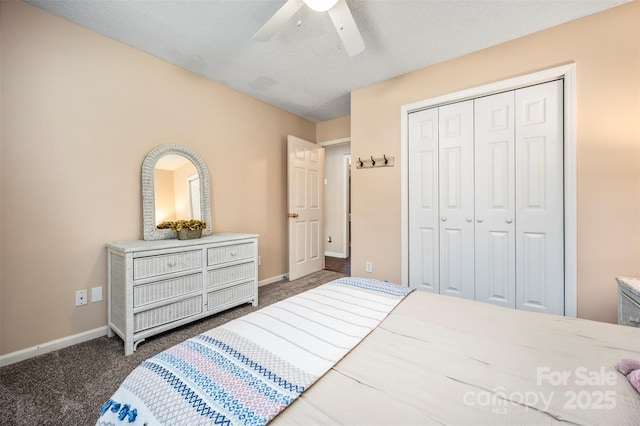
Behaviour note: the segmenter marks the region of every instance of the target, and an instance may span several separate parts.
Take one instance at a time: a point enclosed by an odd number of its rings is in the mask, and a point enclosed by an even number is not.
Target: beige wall
[[[201,155],[210,172],[213,230],[260,233],[259,249],[262,260],[258,275],[261,281],[286,273],[286,134],[292,134],[315,141],[316,124],[239,93],[88,30],[22,2],[6,1],[0,2],[1,58],[1,208],[0,355],[106,325],[106,305],[105,301],[74,308],[74,291],[99,286],[106,287],[106,241],[141,239],[141,164],[146,154],[156,146],[168,143],[184,145]]]
[[[351,133],[351,116],[345,116],[319,123],[317,123],[316,130],[316,142],[322,142],[331,141],[350,137]]]
[[[400,109],[403,105],[575,61],[577,70],[577,147],[578,317],[616,322],[616,297],[615,276],[640,276],[640,3],[634,2],[610,10],[540,32],[514,41],[357,90],[352,93],[351,129],[352,133],[352,157],[387,154],[400,158]],[[401,273],[400,244],[400,166],[375,170],[353,170],[352,245],[352,274],[370,276],[399,282]],[[365,274],[365,260],[373,261],[373,274]]]

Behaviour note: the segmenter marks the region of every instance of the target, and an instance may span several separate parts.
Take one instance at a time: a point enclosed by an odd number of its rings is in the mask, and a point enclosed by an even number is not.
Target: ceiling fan
[[[288,0],[265,24],[252,38],[257,41],[268,41],[296,12],[302,8],[305,4],[313,10],[320,12],[327,11],[340,38],[349,56],[356,56],[364,50],[365,46],[359,31],[345,0]]]

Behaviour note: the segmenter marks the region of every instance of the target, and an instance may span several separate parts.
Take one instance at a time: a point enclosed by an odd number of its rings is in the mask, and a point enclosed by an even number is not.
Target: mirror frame
[[[207,228],[203,229],[202,235],[210,235],[212,232],[212,228],[210,204],[210,187],[208,171],[204,162],[195,152],[183,146],[174,144],[168,144],[159,146],[150,151],[145,158],[142,165],[142,196],[143,218],[143,234],[144,240],[160,240],[177,238],[177,232],[170,229],[158,229],[155,216],[155,180],[154,175],[155,167],[159,159],[166,155],[173,154],[182,156],[190,160],[196,168],[200,179],[200,190],[201,220],[206,223]]]

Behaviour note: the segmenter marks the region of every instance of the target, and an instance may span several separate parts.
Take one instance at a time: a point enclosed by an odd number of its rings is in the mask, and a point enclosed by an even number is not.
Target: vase
[[[182,228],[181,230],[177,231],[177,235],[179,240],[197,239],[201,237],[202,233],[202,229],[191,230],[188,228]]]

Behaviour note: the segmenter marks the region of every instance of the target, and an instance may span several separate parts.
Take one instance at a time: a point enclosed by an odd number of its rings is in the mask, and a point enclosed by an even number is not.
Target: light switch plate
[[[99,286],[101,287],[95,287],[91,289],[92,293],[91,294],[91,301],[94,302],[98,302],[103,300],[103,290],[102,292],[103,287]]]

